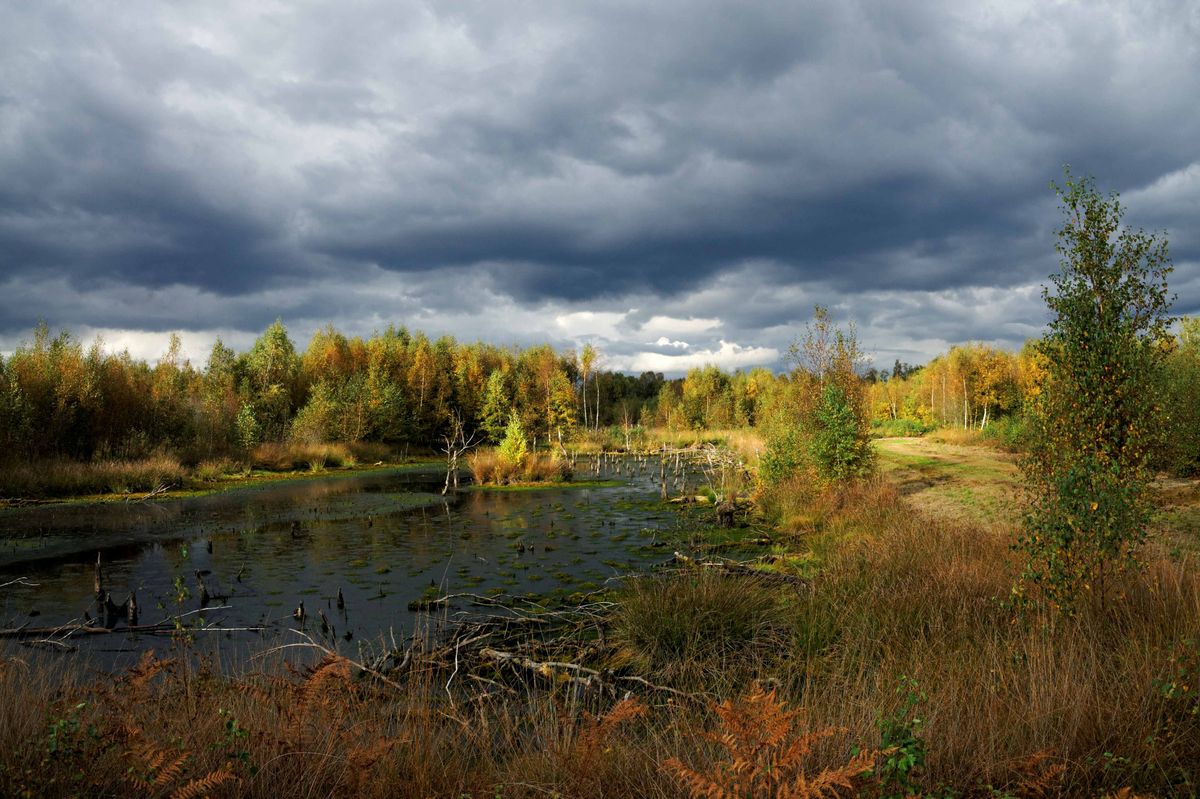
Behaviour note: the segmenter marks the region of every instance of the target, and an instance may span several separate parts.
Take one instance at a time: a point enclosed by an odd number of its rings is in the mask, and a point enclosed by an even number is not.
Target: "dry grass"
[[[1072,619],[1035,606],[1021,614],[1008,606],[1017,569],[1005,535],[973,525],[934,519],[912,511],[885,483],[857,486],[852,500],[839,510],[825,497],[819,528],[807,534],[810,546],[823,555],[813,590],[795,603],[796,645],[790,670],[780,678],[803,712],[807,729],[846,726],[857,740],[868,739],[878,716],[894,712],[898,704],[891,688],[899,675],[912,675],[929,695],[922,712],[929,755],[921,777],[928,790],[943,782],[964,791],[979,786],[1013,787],[1024,779],[1017,765],[1042,752],[1070,765],[1063,777],[1069,794],[1112,789],[1131,783],[1155,793],[1192,795],[1200,761],[1200,718],[1187,714],[1200,707],[1192,700],[1168,696],[1162,687],[1181,651],[1193,651],[1200,638],[1200,576],[1186,566],[1155,557],[1144,573],[1127,576],[1122,603],[1110,608],[1088,608]]]
[[[703,685],[706,691],[722,692],[736,689],[753,676],[754,667],[786,650],[788,637],[783,598],[777,590],[750,579],[700,571],[641,578],[629,581],[616,598],[618,605],[610,635],[618,650],[615,662],[634,665],[640,672],[651,673],[681,684]]]
[[[202,482],[218,482],[232,478],[244,476],[248,469],[242,462],[227,458],[212,458],[201,461],[195,468],[192,474],[194,478]]]
[[[159,455],[137,460],[108,460],[93,462],[54,460],[29,463],[9,463],[0,470],[0,498],[35,498],[77,496],[96,494],[149,492],[163,485],[180,485],[187,476],[187,472],[177,459],[166,455]]]
[[[481,449],[471,452],[466,459],[467,465],[476,483],[483,485],[509,485],[529,483],[548,483],[568,481],[572,476],[569,464],[555,454],[547,453],[527,453],[520,463],[513,463],[500,456],[496,449]]]
[[[301,470],[320,471],[327,467],[336,468],[356,465],[358,461],[348,445],[337,443],[316,444],[296,442],[262,444],[255,448],[251,454],[251,463],[254,468],[280,472]]]
[[[250,674],[232,679],[180,662],[149,659],[119,679],[83,677],[84,670],[18,658],[2,660],[0,687],[6,700],[0,707],[0,796],[185,796],[203,786],[202,795],[275,798],[279,796],[415,797],[533,797],[551,795],[610,797],[670,797],[682,794],[658,763],[680,749],[670,718],[680,711],[672,706],[656,711],[654,721],[641,703],[591,699],[592,712],[572,691],[519,692],[478,701],[478,691],[455,691],[452,702],[444,689],[445,675],[412,674],[401,691],[355,679],[346,661],[330,656],[288,676]]]
[[[1103,795],[1192,796],[1200,789],[1200,573],[1148,549],[1146,570],[1123,577],[1121,602],[1061,616],[1034,604],[1018,612],[1009,600],[1017,571],[1007,536],[991,528],[916,512],[888,482],[876,479],[834,491],[763,498],[786,513],[809,521],[785,540],[788,554],[805,554],[813,571],[809,589],[763,585],[760,579],[691,573],[631,582],[601,631],[588,631],[594,667],[629,670],[711,702],[655,700],[639,713],[561,684],[535,689],[498,673],[502,686],[461,684],[448,696],[446,673],[405,674],[398,689],[349,678],[346,664],[333,659],[291,678],[262,674],[227,678],[180,665],[149,667],[120,683],[34,662],[0,658],[0,795],[98,795],[128,792],[128,767],[137,763],[151,782],[179,761],[161,795],[227,770],[233,775],[213,795],[274,796],[281,784],[297,795],[430,796],[685,796],[700,783],[675,779],[686,773],[724,779],[731,758],[759,762],[713,739],[714,724],[745,703],[722,704],[759,684],[758,715],[785,714],[788,728],[756,751],[777,766],[790,743],[801,739],[810,750],[789,760],[790,784],[844,768],[858,750],[890,749],[881,731],[901,729],[924,742],[909,774],[917,794],[969,796]],[[915,681],[924,697],[912,705],[895,689],[902,675]],[[799,730],[845,730],[832,738],[807,739]]]

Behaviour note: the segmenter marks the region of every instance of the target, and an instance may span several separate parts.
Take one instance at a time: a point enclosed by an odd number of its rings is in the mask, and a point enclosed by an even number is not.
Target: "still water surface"
[[[118,604],[135,590],[143,625],[200,608],[197,570],[212,597],[202,612],[187,616],[189,622],[232,628],[264,627],[262,632],[202,633],[197,639],[223,639],[230,650],[251,648],[300,625],[292,615],[302,600],[308,616],[303,628],[319,636],[318,609],[323,610],[334,629],[326,638],[345,648],[390,632],[406,636],[421,617],[409,604],[431,596],[466,592],[489,596],[535,594],[553,599],[594,590],[614,576],[647,568],[671,555],[663,537],[676,515],[659,497],[657,461],[642,464],[631,458],[605,465],[598,477],[619,485],[507,491],[467,490],[448,498],[439,497],[442,475],[435,470],[400,470],[299,480],[156,503],[48,506],[0,512],[0,585],[19,577],[31,584],[0,588],[0,627],[59,625],[97,612],[92,588],[97,551],[104,565],[104,587]],[[123,633],[99,636],[72,636],[65,641],[112,667],[134,660],[143,649],[164,647],[162,636]],[[580,462],[586,478],[594,477],[593,468]],[[335,607],[339,588],[346,608]],[[471,608],[464,600],[449,611]]]

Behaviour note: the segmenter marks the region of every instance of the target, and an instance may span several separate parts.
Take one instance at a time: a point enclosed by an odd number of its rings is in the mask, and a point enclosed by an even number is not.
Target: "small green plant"
[[[915,678],[901,675],[895,693],[902,698],[900,705],[890,716],[878,718],[877,725],[881,737],[880,750],[885,753],[876,773],[880,786],[880,796],[886,799],[897,799],[919,793],[919,788],[915,778],[918,771],[924,766],[926,758],[926,744],[920,733],[925,721],[918,713],[918,708],[928,700]]]
[[[239,720],[228,710],[221,708],[217,712],[223,720],[221,740],[214,744],[214,747],[222,750],[225,757],[240,768],[246,769],[252,776],[258,772],[257,767],[251,764],[251,756],[249,750],[245,747],[248,743],[248,731],[241,726]]]
[[[1169,657],[1164,673],[1153,681],[1152,686],[1162,702],[1162,714],[1154,737],[1161,743],[1170,745],[1195,728],[1200,718],[1200,646],[1196,640],[1189,640],[1174,649]]]
[[[66,715],[50,722],[49,727],[47,745],[47,753],[53,756],[61,756],[75,752],[78,748],[78,739],[81,726],[79,718],[82,712],[87,706],[87,702],[81,702],[68,709]]]
[[[528,442],[518,416],[515,409],[510,412],[509,419],[504,436],[498,450],[501,458],[510,465],[519,465],[523,463],[528,451]]]
[[[1154,688],[1161,697],[1188,716],[1200,716],[1200,693],[1197,689],[1197,684],[1200,679],[1200,649],[1196,641],[1190,640],[1185,643],[1182,652],[1173,653],[1168,659],[1168,673],[1154,681]]]
[[[799,471],[804,466],[805,443],[804,434],[797,423],[778,419],[770,428],[767,436],[765,449],[760,459],[759,470],[759,478],[765,485],[772,486],[778,485]]]
[[[190,591],[186,584],[184,577],[181,575],[176,575],[173,583],[175,591],[175,595],[174,599],[176,604],[181,605],[190,597]]]

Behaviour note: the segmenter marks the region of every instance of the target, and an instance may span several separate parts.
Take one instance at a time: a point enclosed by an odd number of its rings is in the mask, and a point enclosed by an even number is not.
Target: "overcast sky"
[[[1168,232],[1175,268],[1176,313],[1200,312],[1200,1],[1107,3],[814,2],[339,2],[60,3],[1,0],[0,15],[0,352],[12,351],[40,320],[154,360],[177,329],[191,358],[201,363],[217,334],[240,350],[278,316],[302,349],[315,328],[329,322],[349,334],[368,334],[392,324],[503,344],[598,345],[610,368],[678,373],[698,364],[777,367],[819,302],[840,322],[854,322],[875,363],[922,362],[952,344],[976,339],[1015,348],[1045,323],[1039,286],[1055,268],[1054,229],[1061,220],[1050,185],[1067,165],[1122,195],[1130,224]]]

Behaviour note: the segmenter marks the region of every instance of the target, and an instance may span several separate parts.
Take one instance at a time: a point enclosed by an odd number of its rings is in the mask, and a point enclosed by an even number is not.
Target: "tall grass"
[[[108,460],[93,462],[58,460],[6,464],[0,471],[0,497],[12,498],[76,496],[93,494],[149,492],[163,485],[179,486],[187,476],[187,470],[174,458],[164,454],[137,460]]]
[[[810,592],[798,596],[792,607],[795,635],[790,669],[777,676],[803,709],[808,727],[847,726],[861,739],[869,739],[879,717],[897,710],[893,686],[900,674],[915,678],[929,696],[921,710],[927,722],[922,733],[929,743],[923,778],[927,791],[942,783],[964,789],[1012,785],[1024,778],[1016,766],[1046,752],[1067,765],[1064,790],[1080,795],[1129,784],[1162,794],[1192,795],[1200,777],[1200,716],[1200,705],[1167,691],[1183,652],[1195,652],[1200,636],[1200,574],[1151,550],[1147,571],[1124,576],[1123,601],[1107,607],[1089,606],[1071,618],[1036,605],[1019,612],[1009,600],[1019,566],[1011,556],[1008,536],[971,526],[933,520],[911,511],[886,484],[866,483],[853,488],[842,504],[827,495],[818,498],[814,527],[804,534],[811,548],[821,553],[821,567]]]
[[[321,471],[327,468],[353,467],[361,463],[377,464],[392,459],[392,449],[386,445],[368,442],[317,444],[281,442],[259,445],[247,456],[233,456],[180,459],[174,455],[163,453],[139,459],[108,459],[89,461],[54,459],[29,462],[0,461],[0,499],[55,498],[104,494],[127,494],[152,491],[163,486],[179,488],[191,481],[210,483],[241,477],[251,468],[276,472]]]
[[[348,445],[337,443],[274,442],[258,445],[251,454],[250,463],[254,468],[272,471],[290,471],[303,470],[320,471],[327,467],[336,468],[356,465],[358,461]]]
[[[568,481],[572,476],[569,464],[554,453],[527,453],[517,464],[502,457],[496,449],[481,449],[472,452],[466,457],[467,465],[476,483],[483,485],[506,485],[528,483],[547,483]]]
[[[616,596],[618,607],[610,636],[619,649],[615,661],[634,665],[640,672],[653,673],[680,683],[706,682],[705,690],[745,684],[748,674],[743,667],[772,657],[785,649],[788,636],[781,592],[751,579],[700,571],[633,579]]]
[[[447,692],[444,675],[411,673],[400,690],[355,679],[346,661],[331,657],[290,673],[279,668],[227,677],[182,661],[149,658],[119,678],[85,676],[84,669],[14,654],[0,659],[0,686],[6,701],[0,704],[0,796],[170,796],[214,776],[229,776],[201,795],[275,798],[279,796],[415,797],[534,797],[552,794],[597,797],[671,797],[683,793],[657,764],[679,750],[681,738],[671,721],[678,711],[668,706],[649,719],[609,699],[581,699],[568,690],[506,692],[492,696],[463,688]]]

